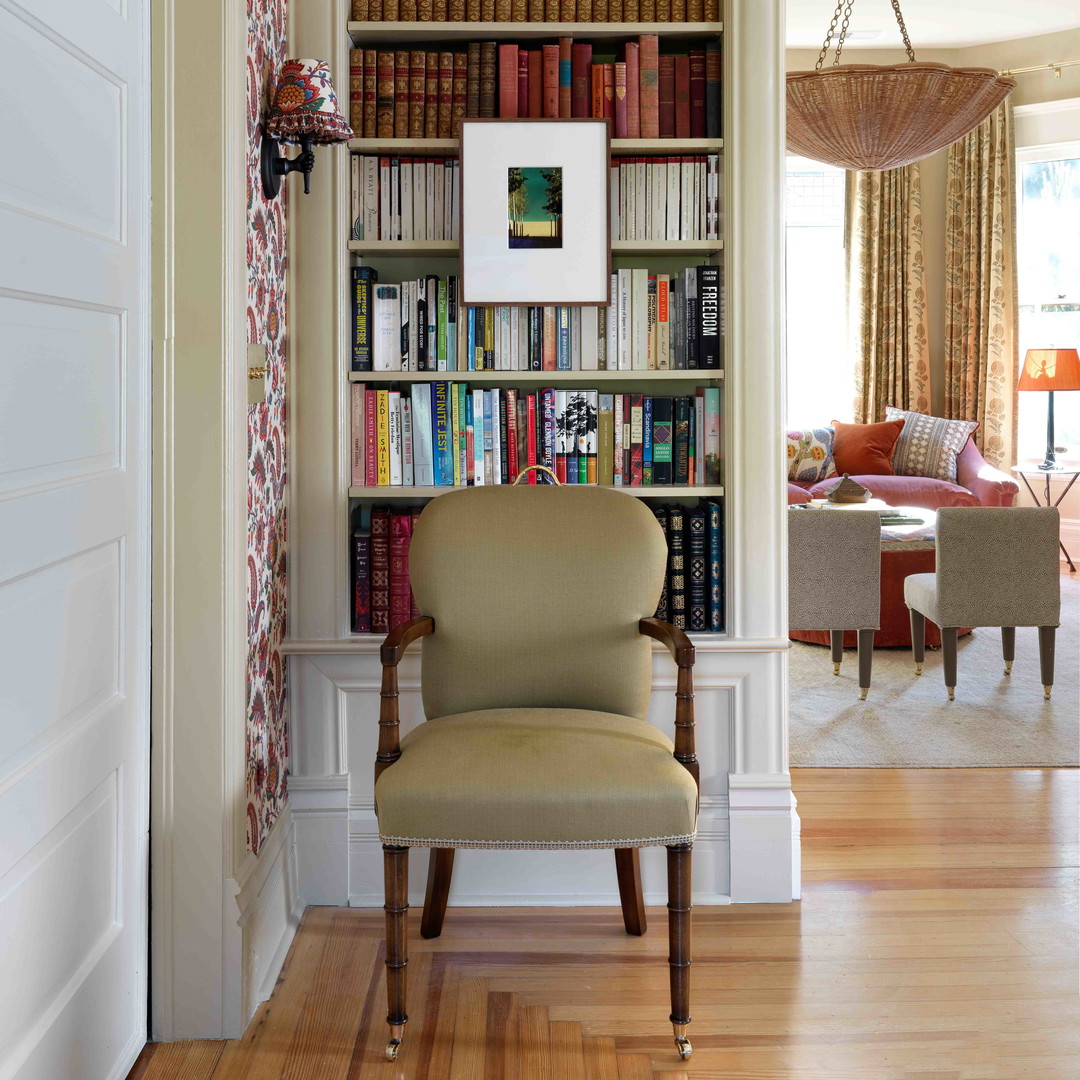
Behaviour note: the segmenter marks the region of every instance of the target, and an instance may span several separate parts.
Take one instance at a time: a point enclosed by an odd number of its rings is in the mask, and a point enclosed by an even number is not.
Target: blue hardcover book
[[[653,399],[650,395],[643,398],[642,429],[642,485],[652,485],[653,481]]]
[[[414,483],[418,486],[431,486],[435,485],[432,450],[431,384],[426,383],[415,383],[412,389],[413,431],[413,453]]]
[[[450,384],[444,381],[437,381],[432,384],[432,423],[434,483],[439,486],[453,486],[453,462],[451,446],[451,422],[449,392]]]
[[[372,266],[354,266],[351,271],[352,283],[352,358],[351,369],[355,371],[372,371],[373,347],[373,283],[378,280],[378,275]]]
[[[557,370],[571,370],[571,312],[569,306],[563,305],[556,308],[558,322],[557,327]]]
[[[721,633],[724,629],[724,604],[725,598],[724,575],[724,519],[722,502],[710,500],[707,504],[708,520],[707,554],[708,570],[708,630]]]

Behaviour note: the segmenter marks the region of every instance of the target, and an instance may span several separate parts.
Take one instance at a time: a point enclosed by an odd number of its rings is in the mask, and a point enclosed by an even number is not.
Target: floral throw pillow
[[[825,428],[787,431],[788,478],[790,481],[814,483],[836,475],[836,471],[833,458],[833,428]]]
[[[904,426],[893,450],[891,462],[896,475],[927,477],[955,483],[957,476],[956,458],[978,426],[978,422],[944,419],[887,406],[886,419],[890,421],[903,420]]]

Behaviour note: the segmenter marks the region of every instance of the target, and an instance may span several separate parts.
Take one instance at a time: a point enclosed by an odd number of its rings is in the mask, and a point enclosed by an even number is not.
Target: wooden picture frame
[[[469,306],[499,304],[607,306],[610,302],[611,245],[610,232],[610,130],[605,119],[484,119],[464,119],[461,132],[460,243],[461,303]]]

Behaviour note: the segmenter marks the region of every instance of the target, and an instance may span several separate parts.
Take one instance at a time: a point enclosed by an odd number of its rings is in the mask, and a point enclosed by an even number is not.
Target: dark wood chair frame
[[[677,1050],[684,1061],[693,1054],[686,1032],[691,1019],[689,1008],[689,975],[691,963],[691,892],[692,842],[667,847],[669,959],[672,1022]],[[390,1038],[385,1055],[396,1061],[406,1022],[408,880],[408,846],[383,845],[386,931],[386,969]],[[664,644],[674,656],[677,670],[674,758],[699,782],[699,767],[696,755],[693,682],[694,646],[684,631],[654,617],[639,620],[639,632]],[[375,766],[375,780],[400,757],[398,663],[411,643],[436,631],[431,617],[419,617],[394,628],[381,646],[382,678],[378,749]],[[420,934],[427,939],[440,936],[444,919],[453,869],[454,848],[431,848],[426,891]],[[647,928],[640,873],[639,848],[616,848],[615,859],[625,932],[632,935],[643,935]]]

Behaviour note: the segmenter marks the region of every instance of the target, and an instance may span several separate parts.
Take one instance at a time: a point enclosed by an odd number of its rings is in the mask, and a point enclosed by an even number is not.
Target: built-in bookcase
[[[645,33],[659,36],[661,52],[685,51],[722,38],[722,23],[564,23],[474,22],[349,22],[347,47],[420,50],[432,46],[453,47],[476,41],[518,42],[535,47],[565,37],[592,44],[596,54],[609,54]],[[655,396],[690,396],[701,386],[724,387],[724,370],[474,371],[351,371],[351,357],[342,356],[343,380],[368,384],[398,383],[402,387],[439,380],[531,390],[548,387]],[[368,264],[376,269],[380,283],[397,283],[430,273],[442,277],[459,272],[457,240],[349,240],[350,213],[347,205],[341,205],[336,240],[347,250],[347,265]],[[724,259],[723,225],[725,199],[721,188],[720,236],[713,240],[612,240],[611,269],[647,266],[650,274],[679,274],[688,264],[719,263]],[[341,497],[348,500],[347,530],[368,522],[373,504],[422,505],[431,498],[454,491],[457,487],[346,486]],[[351,155],[450,157],[458,155],[457,138],[355,138],[347,144]],[[612,139],[611,157],[725,154],[723,138]],[[701,499],[724,499],[725,485],[629,486],[618,488],[630,496],[688,507]],[[351,284],[347,273],[339,281],[340,301],[348,310]],[[727,432],[721,394],[721,432]]]

